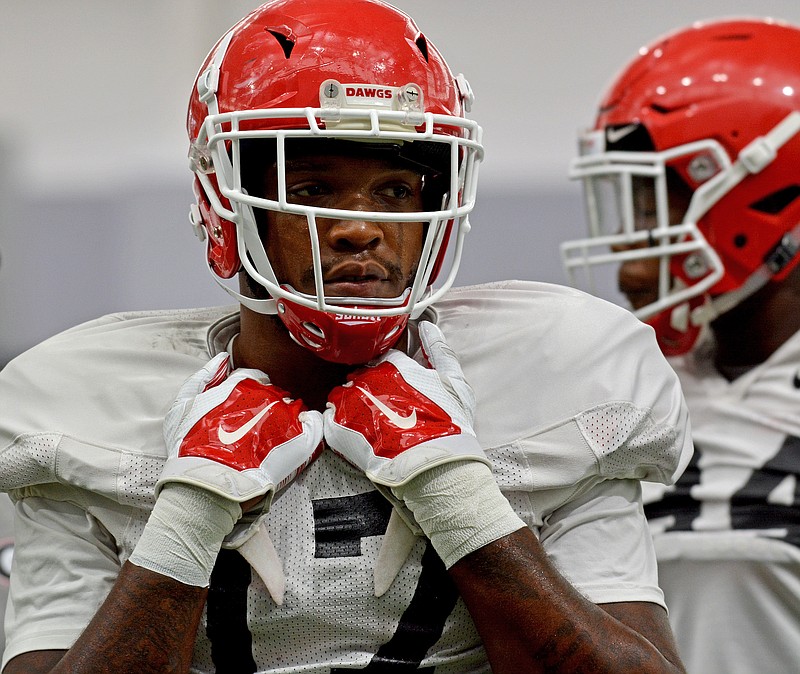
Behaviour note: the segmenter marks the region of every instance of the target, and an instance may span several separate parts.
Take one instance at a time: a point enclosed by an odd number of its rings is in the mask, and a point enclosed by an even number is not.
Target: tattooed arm
[[[461,559],[450,571],[482,637],[495,673],[530,672],[610,673],[637,672],[679,673],[683,671],[664,608],[652,603],[636,602],[596,605],[586,600],[554,569],[533,533],[525,528],[498,540]]]
[[[190,666],[196,633],[207,595],[207,588],[184,585],[170,578],[126,562],[109,595],[91,622],[70,651],[35,651],[22,654],[12,659],[5,668],[3,674],[40,674],[46,672],[135,672],[140,673],[187,672]]]

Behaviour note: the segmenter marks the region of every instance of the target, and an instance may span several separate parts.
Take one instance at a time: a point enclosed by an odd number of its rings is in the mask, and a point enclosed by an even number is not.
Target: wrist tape
[[[514,511],[498,487],[488,466],[478,461],[459,461],[442,465],[424,472],[402,486],[392,490],[396,497],[402,499],[448,569],[464,556],[526,525]]]
[[[224,537],[231,532],[242,511],[239,504],[214,493],[181,483],[167,483],[160,492],[153,510],[142,534],[129,559],[131,563],[169,577],[187,585],[203,587],[208,586],[211,573]]]

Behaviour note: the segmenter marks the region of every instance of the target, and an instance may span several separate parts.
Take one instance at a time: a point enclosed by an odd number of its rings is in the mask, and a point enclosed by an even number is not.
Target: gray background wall
[[[134,3],[117,0],[5,0],[0,9],[0,259],[0,364],[40,340],[64,328],[112,310],[208,305],[229,301],[211,281],[202,262],[202,245],[194,238],[185,218],[191,196],[183,124],[188,93],[201,60],[220,34],[258,3],[241,0],[138,0]],[[484,127],[487,152],[475,215],[459,280],[462,284],[509,277],[565,282],[556,247],[560,240],[584,231],[579,187],[565,178],[578,129],[590,124],[601,89],[642,44],[671,29],[703,18],[739,15],[773,16],[800,23],[798,0],[570,0],[547,2],[539,0],[397,0],[444,53],[454,71],[466,73],[478,97],[472,114]]]

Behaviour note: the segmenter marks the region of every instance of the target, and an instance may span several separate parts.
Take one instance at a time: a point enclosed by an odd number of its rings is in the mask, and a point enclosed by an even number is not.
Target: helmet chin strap
[[[355,316],[323,311],[319,309],[306,307],[285,299],[258,299],[247,296],[225,284],[214,272],[206,255],[206,265],[212,277],[218,285],[243,306],[261,315],[278,315],[294,342],[326,361],[351,365],[363,364],[383,354],[399,340],[410,318],[408,313],[374,317]],[[403,295],[407,302],[410,295],[410,288]]]
[[[208,256],[206,256],[206,266],[211,276],[217,284],[240,304],[257,313],[265,315],[274,315],[278,313],[277,304],[276,300],[272,298],[266,299],[260,299],[247,296],[225,284],[214,271],[209,263]]]
[[[301,346],[326,361],[350,365],[364,364],[383,354],[395,345],[401,337],[409,321],[409,313],[379,316],[356,316],[330,312],[308,307],[286,299],[278,299],[278,317],[284,324],[293,340]]]

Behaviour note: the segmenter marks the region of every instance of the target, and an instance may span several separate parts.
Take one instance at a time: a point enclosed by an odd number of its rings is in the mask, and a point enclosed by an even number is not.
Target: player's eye
[[[392,185],[381,190],[381,193],[389,197],[396,199],[407,199],[411,197],[414,191],[407,185]]]
[[[290,201],[306,200],[316,198],[328,193],[324,185],[320,183],[301,183],[296,185],[287,186],[287,194]]]

